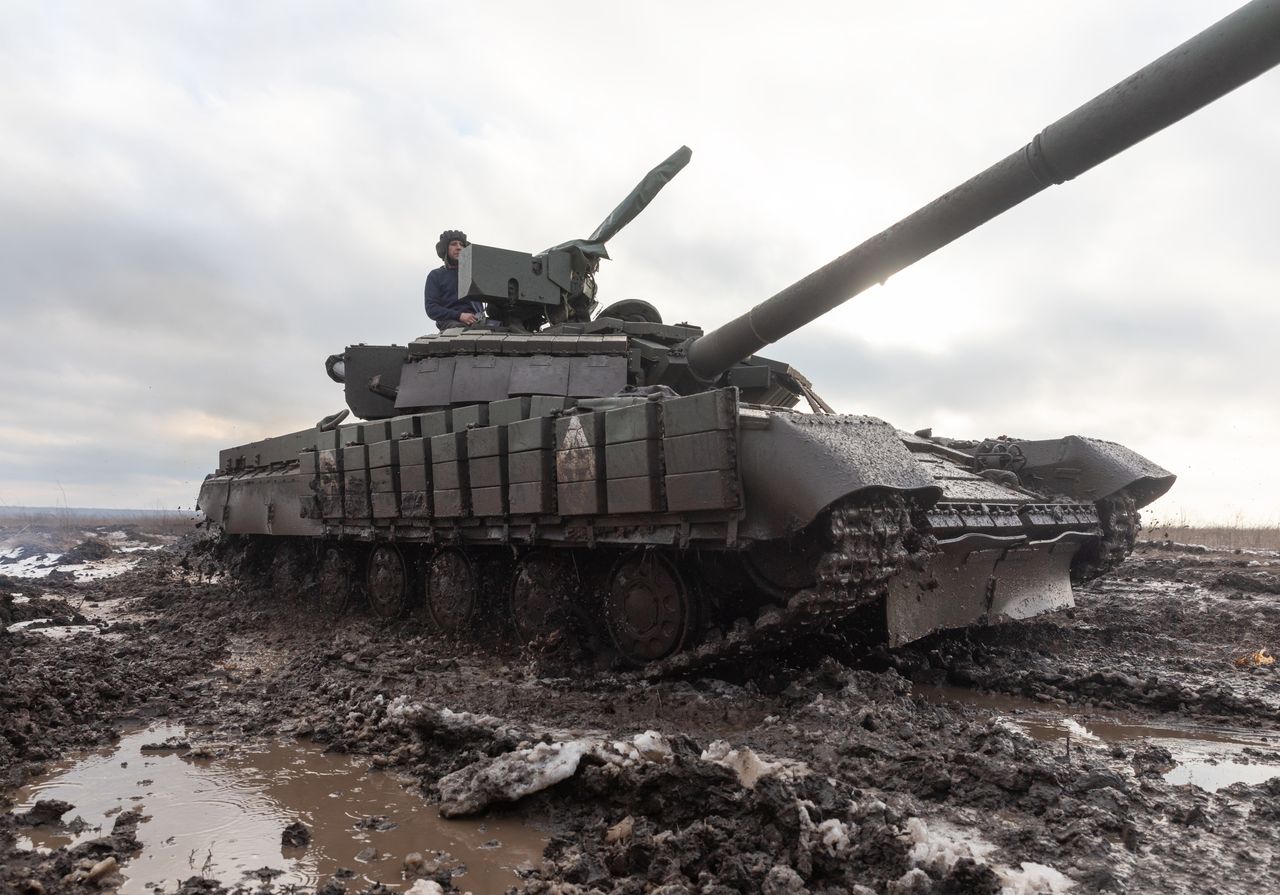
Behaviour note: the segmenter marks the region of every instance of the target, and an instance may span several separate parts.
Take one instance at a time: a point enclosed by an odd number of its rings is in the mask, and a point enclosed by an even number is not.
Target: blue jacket
[[[425,307],[427,315],[439,325],[446,322],[460,319],[460,314],[470,312],[482,318],[484,310],[483,302],[460,299],[458,295],[458,267],[443,266],[431,271],[427,278],[425,288]]]

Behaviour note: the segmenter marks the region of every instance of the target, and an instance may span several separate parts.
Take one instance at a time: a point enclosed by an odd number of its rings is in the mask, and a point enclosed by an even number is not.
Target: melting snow
[[[725,740],[718,740],[711,743],[701,755],[702,759],[728,768],[736,773],[741,784],[748,789],[754,788],[759,779],[765,776],[777,774],[781,776],[794,777],[807,771],[806,766],[801,763],[784,759],[775,761],[770,761],[763,759],[747,746],[733,750]]]
[[[46,577],[54,571],[71,572],[77,581],[97,580],[116,576],[132,569],[138,564],[139,559],[110,558],[79,563],[62,565],[57,562],[63,554],[57,553],[41,553],[23,557],[13,562],[0,565],[0,573],[15,578],[34,579]],[[133,548],[133,551],[159,549],[151,546]],[[9,554],[22,554],[23,550],[19,548]]]
[[[1055,895],[1069,891],[1075,885],[1074,881],[1052,867],[1034,862],[1021,862],[1018,868],[987,862],[987,858],[995,849],[994,845],[972,832],[940,820],[931,821],[933,830],[922,818],[912,817],[906,822],[906,833],[912,844],[908,857],[915,867],[901,878],[900,883],[908,884],[926,868],[938,875],[944,874],[962,858],[969,858],[978,863],[989,864],[1001,883],[1001,895],[1032,895],[1036,893],[1049,893]]]
[[[593,738],[577,738],[561,742],[541,743],[472,764],[442,778],[438,783],[442,801],[440,812],[444,817],[457,817],[475,813],[496,802],[512,802],[545,789],[571,777],[576,773],[582,758],[589,755],[603,763],[618,766],[636,765],[640,763],[669,761],[673,754],[663,735],[647,730],[630,741],[609,741]]]
[[[10,633],[14,633],[30,629],[31,633],[39,634],[54,639],[65,639],[82,633],[99,634],[99,628],[94,625],[48,625],[50,618],[31,619],[9,625],[5,630]]]
[[[552,730],[544,732],[553,742],[541,742],[466,766],[439,780],[442,816],[453,817],[476,813],[492,803],[515,801],[559,783],[575,774],[583,758],[587,756],[604,764],[621,767],[649,763],[664,763],[673,760],[674,753],[667,737],[651,729],[625,740],[614,740],[602,734]],[[400,695],[387,707],[388,724],[423,728],[427,731],[448,730],[458,732],[480,728],[518,741],[536,738],[495,717],[434,708]],[[787,760],[766,760],[748,748],[732,749],[726,741],[716,741],[703,752],[702,759],[733,769],[743,786],[752,788],[761,777],[771,774],[798,776],[808,772],[803,763]]]
[[[51,621],[51,618],[37,618],[35,619],[30,619],[9,625],[6,629],[9,632],[17,632],[36,625],[42,624],[46,624]]]

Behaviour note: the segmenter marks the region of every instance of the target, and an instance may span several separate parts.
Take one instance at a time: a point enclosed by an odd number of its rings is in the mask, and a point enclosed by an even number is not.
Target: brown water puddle
[[[1051,705],[1031,699],[1002,694],[980,692],[959,687],[914,685],[913,692],[934,703],[956,703],[987,710],[1002,720],[1014,725],[1032,738],[1044,742],[1086,742],[1113,744],[1140,741],[1151,742],[1168,749],[1178,765],[1163,776],[1171,784],[1191,784],[1213,792],[1237,782],[1256,784],[1280,775],[1280,761],[1274,761],[1276,751],[1280,748],[1280,737],[1250,731],[1226,730],[1190,725],[1154,724],[1149,720],[1142,721],[1069,714]],[[1262,752],[1261,760],[1246,754],[1246,750]]]
[[[137,836],[145,848],[123,866],[123,895],[146,895],[149,883],[172,889],[178,881],[200,874],[231,884],[264,866],[284,871],[274,882],[314,886],[342,867],[354,870],[357,878],[407,889],[402,870],[405,856],[416,851],[429,861],[446,851],[443,865],[465,870],[456,885],[477,895],[502,892],[519,881],[515,867],[537,864],[548,837],[514,817],[456,821],[441,820],[434,807],[406,791],[390,775],[369,771],[349,756],[326,754],[315,744],[289,741],[241,749],[215,759],[195,759],[178,752],[142,752],[143,745],[185,735],[182,727],[156,726],[124,736],[116,747],[63,765],[14,794],[23,810],[39,799],[62,799],[77,806],[63,820],[79,816],[95,828],[75,837],[34,829],[19,847],[60,847],[109,832],[117,813],[140,804],[149,820],[139,826]],[[288,824],[300,819],[311,832],[312,842],[303,848],[281,848],[281,833]],[[383,816],[394,829],[361,829],[356,825],[364,818]]]

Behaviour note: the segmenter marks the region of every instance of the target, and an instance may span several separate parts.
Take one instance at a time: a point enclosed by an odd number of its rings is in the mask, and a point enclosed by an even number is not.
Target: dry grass
[[[0,516],[0,528],[12,535],[19,529],[59,530],[69,532],[91,531],[95,529],[127,526],[145,534],[181,536],[192,531],[201,514],[185,511],[160,511],[130,512],[71,510],[64,508],[6,508]]]
[[[1241,524],[1196,526],[1187,524],[1165,525],[1155,522],[1144,526],[1142,537],[1149,539],[1168,540],[1185,544],[1197,544],[1220,549],[1267,549],[1280,550],[1280,526],[1246,526]]]

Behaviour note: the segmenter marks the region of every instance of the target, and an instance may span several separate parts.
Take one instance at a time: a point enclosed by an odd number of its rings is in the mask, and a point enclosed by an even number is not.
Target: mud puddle
[[[1150,720],[1127,719],[1070,714],[1051,704],[1012,695],[980,692],[960,687],[915,685],[912,691],[931,702],[960,704],[989,711],[1037,741],[1103,745],[1131,745],[1143,741],[1167,749],[1177,765],[1162,776],[1173,785],[1191,784],[1208,791],[1215,791],[1235,783],[1257,784],[1280,775],[1280,737],[1256,732],[1188,725],[1154,723]]]
[[[177,726],[155,726],[124,736],[115,747],[69,762],[15,793],[14,798],[24,810],[40,799],[60,799],[75,805],[62,819],[82,818],[89,826],[78,834],[47,828],[31,828],[19,848],[58,848],[106,834],[118,813],[140,805],[147,820],[137,830],[144,850],[123,866],[123,894],[145,895],[158,885],[171,891],[179,881],[199,875],[234,885],[264,868],[281,871],[274,884],[313,887],[346,867],[357,878],[405,890],[410,884],[403,871],[406,856],[419,853],[421,872],[452,871],[460,888],[478,894],[501,892],[520,881],[515,868],[537,865],[547,837],[515,817],[452,822],[440,819],[434,806],[407,792],[390,775],[370,771],[348,756],[323,753],[318,745],[289,741],[242,748],[211,744]],[[284,828],[299,820],[312,837],[304,847],[282,847]],[[156,751],[142,748],[167,741],[196,747]]]

